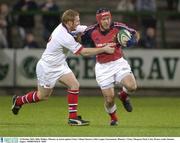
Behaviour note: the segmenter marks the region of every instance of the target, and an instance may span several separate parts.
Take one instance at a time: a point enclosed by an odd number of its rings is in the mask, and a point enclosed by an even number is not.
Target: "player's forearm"
[[[90,56],[98,54],[105,52],[104,48],[83,48],[80,53],[81,55],[86,56]]]

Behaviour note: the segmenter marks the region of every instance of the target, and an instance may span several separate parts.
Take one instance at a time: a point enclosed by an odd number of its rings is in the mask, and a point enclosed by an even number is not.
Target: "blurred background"
[[[141,37],[138,47],[128,48],[124,49],[125,55],[129,62],[136,77],[139,86],[138,95],[146,93],[146,95],[180,95],[180,14],[180,0],[12,0],[0,0],[0,88],[3,96],[26,90],[36,87],[36,76],[35,72],[36,64],[46,46],[46,43],[52,31],[60,22],[60,17],[64,10],[70,9],[74,9],[80,12],[81,24],[88,25],[88,26],[96,23],[95,14],[97,9],[105,7],[111,10],[114,21],[124,22],[129,26],[137,30],[141,33]],[[69,55],[68,62],[73,71],[80,81],[81,87],[83,89],[82,94],[91,95],[97,94],[96,92],[98,88],[95,80],[94,71],[94,58],[86,58]],[[57,84],[57,91],[61,93],[63,87]]]

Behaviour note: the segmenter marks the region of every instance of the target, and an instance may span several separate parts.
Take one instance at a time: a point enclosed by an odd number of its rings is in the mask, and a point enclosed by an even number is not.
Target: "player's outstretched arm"
[[[114,50],[113,46],[108,44],[108,45],[105,46],[101,48],[83,48],[80,52],[81,55],[86,56],[90,56],[98,54],[103,53],[113,54],[115,49]]]

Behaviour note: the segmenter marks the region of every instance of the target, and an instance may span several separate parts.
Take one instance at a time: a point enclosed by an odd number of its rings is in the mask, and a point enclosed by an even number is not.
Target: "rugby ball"
[[[120,44],[124,47],[128,46],[127,45],[127,41],[131,39],[131,34],[128,30],[124,29],[123,29],[119,31],[117,35],[117,39]]]

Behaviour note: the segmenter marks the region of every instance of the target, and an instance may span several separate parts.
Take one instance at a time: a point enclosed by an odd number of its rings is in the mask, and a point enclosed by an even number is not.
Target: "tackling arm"
[[[90,56],[99,54],[104,53],[113,54],[115,50],[116,49],[112,48],[114,46],[109,44],[101,48],[93,48],[91,47],[87,48],[83,48],[80,52],[81,55],[86,56]]]

